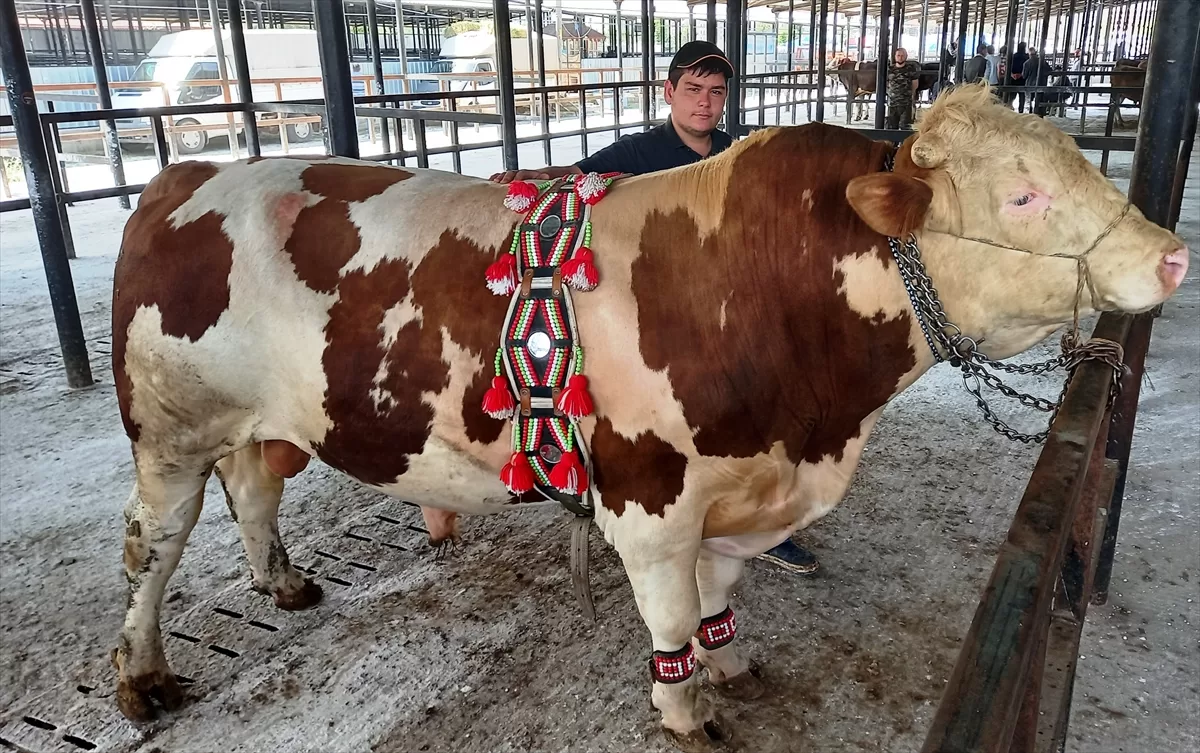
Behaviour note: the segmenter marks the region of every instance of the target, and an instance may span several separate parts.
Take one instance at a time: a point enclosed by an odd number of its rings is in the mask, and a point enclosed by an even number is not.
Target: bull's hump
[[[848,277],[841,260],[865,255],[892,270],[886,240],[862,223],[844,197],[850,178],[878,170],[886,148],[848,130],[816,125],[783,132],[741,148],[730,165],[721,225],[712,233],[702,233],[688,209],[651,213],[641,232],[639,254],[631,267],[642,358],[651,369],[666,372],[702,456],[743,458],[768,453],[776,442],[782,442],[791,461],[815,463],[826,457],[839,458],[867,415],[885,403],[917,362],[910,341],[912,322],[909,312],[865,312],[849,298],[864,299],[852,286],[871,282]]]

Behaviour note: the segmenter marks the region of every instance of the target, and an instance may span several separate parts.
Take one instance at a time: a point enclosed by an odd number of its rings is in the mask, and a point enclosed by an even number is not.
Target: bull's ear
[[[923,180],[892,173],[874,173],[852,179],[846,189],[847,199],[854,210],[871,229],[890,237],[905,238],[923,225],[933,198],[932,188]]]

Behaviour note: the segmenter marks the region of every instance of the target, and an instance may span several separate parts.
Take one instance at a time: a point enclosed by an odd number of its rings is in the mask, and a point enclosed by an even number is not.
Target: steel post
[[[1070,0],[1068,8],[1064,38],[1064,46],[1061,67],[1063,70],[1067,70],[1071,49],[1071,45],[1074,28],[1074,18],[1076,10],[1076,0]],[[1044,52],[1041,59],[1045,60],[1048,59]]]
[[[741,90],[740,79],[744,72],[742,68],[741,42],[745,32],[744,25],[744,0],[728,0],[726,7],[726,40],[725,53],[735,66],[734,76],[729,82],[726,107],[726,129],[735,139],[742,135],[741,120]]]
[[[642,110],[643,130],[648,130],[651,117],[651,98],[654,89],[650,83],[653,79],[654,38],[653,19],[653,0],[641,0],[641,48]]]
[[[1140,117],[1128,197],[1149,220],[1165,226],[1170,222],[1173,181],[1192,92],[1191,81],[1200,26],[1200,3],[1162,3],[1155,22],[1142,105],[1142,113],[1154,113],[1153,117]],[[1107,597],[1119,524],[1140,381],[1128,380],[1114,407],[1106,455],[1118,463],[1117,478],[1109,508],[1109,517],[1096,580],[1094,603],[1104,603]],[[1148,342],[1152,318],[1147,314],[1137,319],[1145,329]]]
[[[243,104],[252,104],[254,101],[243,30],[243,15],[242,0],[227,0],[227,7],[236,77],[238,82],[239,98]],[[255,113],[245,109],[242,112],[243,126],[248,150],[251,156],[261,156],[261,147]],[[388,143],[386,127],[384,133],[386,153],[391,151],[386,147]]]
[[[503,162],[505,170],[517,170],[519,162],[517,138],[510,17],[509,0],[493,0],[494,20],[494,37],[497,41],[495,45],[497,69],[497,81],[500,101],[501,129]]]
[[[96,81],[99,109],[106,110],[112,109],[112,101],[94,0],[81,0],[82,17],[88,50]],[[126,186],[126,181],[116,124],[113,119],[103,121],[105,147],[115,186]],[[122,209],[131,209],[130,199],[126,194],[118,198]]]
[[[1191,84],[1191,94],[1188,105],[1180,154],[1177,161],[1172,191],[1171,208],[1168,228],[1174,231],[1178,223],[1193,145],[1196,137],[1198,114],[1200,107],[1200,42],[1198,42],[1194,57]]]
[[[947,78],[949,73],[946,69],[946,60],[948,37],[952,11],[952,0],[945,0],[943,15],[939,49],[939,68],[938,75],[939,95],[942,84]]]
[[[876,129],[882,130],[885,126],[886,106],[886,87],[887,73],[891,63],[888,22],[892,8],[891,0],[881,0],[881,6],[877,42],[876,99],[875,124]]]
[[[52,186],[51,169],[15,4],[3,1],[0,5],[0,70],[7,85],[7,95],[26,182],[68,383],[71,388],[89,387],[93,381],[66,249],[66,242]]]
[[[860,7],[859,26],[859,36],[858,53],[857,57],[858,61],[865,61],[866,57],[866,34],[868,7],[868,0],[862,0]]]
[[[360,155],[357,124],[354,112],[353,88],[343,2],[339,0],[314,0],[314,16],[318,42],[326,109],[326,142],[328,150],[333,155],[358,159]],[[498,57],[504,57],[502,50],[506,50],[511,72],[511,50],[504,45],[496,45]]]
[[[217,0],[208,0],[208,5],[213,34],[219,74],[221,81],[221,89],[224,102],[232,103],[229,85],[229,76],[222,34],[220,17]],[[230,154],[236,160],[239,156],[236,125],[232,113],[227,113],[227,132]]]
[[[955,63],[955,75],[954,79],[955,83],[961,83],[963,76],[963,72],[966,56],[966,43],[969,21],[969,12],[970,0],[962,0],[960,10],[959,25],[957,35],[957,51]]]
[[[820,0],[820,5],[818,25],[818,44],[816,103],[816,122],[824,122],[825,89],[826,83],[826,58],[827,38],[828,0]]]
[[[1005,51],[1005,55],[1004,64],[1007,78],[1007,72],[1011,70],[1012,61],[1012,57],[1015,51],[1017,18],[1019,7],[1016,0],[1010,0],[1006,22],[1005,41],[1004,45]],[[1002,86],[1006,84],[1005,80],[998,78],[998,82]]]
[[[535,8],[534,31],[539,43],[537,48],[538,86],[546,87],[545,50],[543,35],[543,0],[535,0]],[[541,133],[546,137],[543,142],[543,154],[545,162],[549,165],[553,163],[549,118],[549,99],[547,94],[543,93],[539,96],[540,104]],[[585,113],[581,109],[581,119]],[[561,29],[558,33],[562,35]],[[582,153],[586,155],[586,150]]]
[[[926,46],[929,12],[929,4],[930,0],[922,0],[922,10],[920,22],[919,40],[918,62],[924,63]]]
[[[717,5],[716,0],[707,0],[706,31],[706,40],[715,44],[716,42],[718,33],[717,28],[716,7]]]
[[[795,70],[794,51],[794,20],[795,0],[789,0],[788,10],[787,55],[787,65],[786,69],[789,73]],[[788,99],[792,104],[790,110],[791,122],[795,124],[795,89],[788,89]],[[789,74],[786,78],[787,83],[791,84],[796,82],[796,77]],[[778,110],[777,118],[781,117]]]
[[[382,95],[386,94],[385,81],[379,31],[377,9],[377,0],[366,0],[367,9],[368,37],[371,49],[375,85],[377,94]],[[381,123],[382,146],[385,154],[392,153],[390,130],[387,119],[382,119]],[[231,27],[232,25],[232,5],[239,0],[229,0],[231,8]]]
[[[1046,0],[1043,14],[1040,45],[1041,46],[1040,59],[1044,65],[1050,58],[1052,52],[1048,43],[1049,35],[1050,12],[1052,0]]]

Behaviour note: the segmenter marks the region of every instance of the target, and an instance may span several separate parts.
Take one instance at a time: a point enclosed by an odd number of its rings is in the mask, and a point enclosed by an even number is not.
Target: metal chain
[[[985,420],[999,433],[1011,440],[1032,443],[1044,442],[1058,413],[1076,369],[1084,360],[1102,360],[1115,371],[1108,404],[1119,394],[1122,375],[1125,370],[1121,346],[1114,342],[1095,338],[1085,343],[1079,343],[1077,322],[1062,338],[1060,355],[1047,361],[1025,364],[1008,364],[988,358],[979,352],[977,343],[949,320],[931,279],[926,271],[916,243],[911,237],[905,242],[889,237],[889,244],[925,336],[937,360],[947,360],[962,371],[964,387],[973,396]],[[996,415],[981,392],[984,386],[1026,406],[1050,414],[1047,429],[1035,434],[1019,433]],[[1040,376],[1065,368],[1067,372],[1061,393],[1055,401],[1020,392],[1007,385],[989,369],[1017,375]],[[945,359],[935,345],[935,341],[947,355]]]

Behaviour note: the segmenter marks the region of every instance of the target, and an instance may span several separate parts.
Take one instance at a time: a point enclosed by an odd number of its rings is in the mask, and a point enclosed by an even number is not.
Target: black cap
[[[671,61],[668,71],[668,75],[679,69],[689,69],[707,60],[711,60],[723,69],[727,78],[734,78],[734,69],[731,63],[719,47],[709,41],[695,40],[682,45]]]

